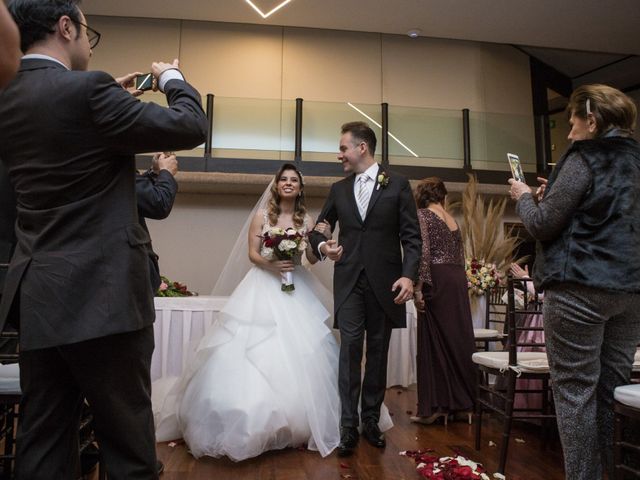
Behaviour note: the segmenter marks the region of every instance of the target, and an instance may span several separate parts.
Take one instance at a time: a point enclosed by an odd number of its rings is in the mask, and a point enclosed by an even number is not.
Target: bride
[[[330,313],[319,297],[323,291],[330,295],[315,276],[301,264],[302,251],[289,260],[274,259],[272,250],[264,245],[265,234],[276,227],[283,230],[292,228],[304,236],[314,224],[306,213],[302,176],[293,164],[283,164],[259,204],[248,231],[248,257],[253,265],[231,294],[216,323],[201,340],[192,362],[161,405],[155,405],[157,441],[164,441],[183,437],[194,456],[228,457],[236,461],[256,456],[265,451],[305,445],[323,456],[330,454],[340,441],[339,427],[340,407],[337,386],[338,346],[328,324]],[[292,273],[294,291],[283,291],[284,276]],[[242,270],[234,260],[228,273],[232,276]],[[304,251],[310,263],[318,261],[309,248]],[[390,417],[385,413],[385,427],[390,428]]]

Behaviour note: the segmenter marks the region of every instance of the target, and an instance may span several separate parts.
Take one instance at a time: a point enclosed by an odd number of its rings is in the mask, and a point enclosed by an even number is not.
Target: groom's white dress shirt
[[[375,186],[379,168],[378,164],[374,162],[368,169],[361,173],[356,175],[354,182],[354,196],[357,201],[358,195],[358,191],[360,182],[359,180],[361,176],[367,175],[370,180],[364,185],[367,189],[367,205],[371,197],[373,190]],[[318,252],[319,258],[322,262],[326,257],[321,250],[322,246],[327,242],[321,242],[318,246]],[[364,221],[364,215],[363,218]]]
[[[367,199],[366,203],[367,207],[376,183],[376,179],[378,174],[379,167],[377,163],[373,163],[366,171],[356,175],[354,183],[354,195],[357,200],[361,181],[361,177],[368,177],[369,179],[365,184],[366,193],[365,198]],[[364,214],[362,214],[362,219],[364,220],[366,212],[366,207],[364,210]]]

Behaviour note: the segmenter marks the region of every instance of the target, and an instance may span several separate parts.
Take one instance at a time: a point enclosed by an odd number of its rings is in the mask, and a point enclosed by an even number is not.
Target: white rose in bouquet
[[[297,247],[297,243],[291,240],[282,240],[278,246],[278,249],[281,251],[295,250]]]

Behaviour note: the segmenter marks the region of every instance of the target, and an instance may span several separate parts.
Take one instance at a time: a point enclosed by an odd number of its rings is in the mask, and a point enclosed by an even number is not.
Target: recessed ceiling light
[[[416,38],[421,34],[421,30],[419,29],[412,29],[407,32],[407,35],[412,38]]]
[[[263,13],[261,9],[254,4],[251,0],[245,0],[258,14],[262,16],[263,19],[265,19],[292,1],[293,0],[285,0],[283,1],[268,12],[267,13]]]

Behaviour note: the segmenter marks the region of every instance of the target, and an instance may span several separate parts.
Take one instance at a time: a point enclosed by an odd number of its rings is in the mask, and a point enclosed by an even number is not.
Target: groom
[[[381,405],[385,396],[388,347],[392,328],[406,327],[405,302],[412,298],[421,251],[421,239],[413,196],[408,179],[384,170],[374,160],[376,137],[371,128],[364,122],[352,122],[343,125],[338,156],[348,177],[332,185],[329,196],[317,221],[327,220],[333,229],[339,223],[339,242],[328,240],[318,232],[313,232],[311,242],[315,250],[334,261],[334,301],[335,323],[340,332],[339,389],[342,407],[341,420],[341,440],[337,450],[340,456],[351,455],[357,444],[359,422],[362,418],[363,434],[369,443],[382,449],[386,444],[378,425]],[[366,332],[366,362],[364,380],[361,375],[361,365]],[[357,407],[361,401],[361,415]]]

